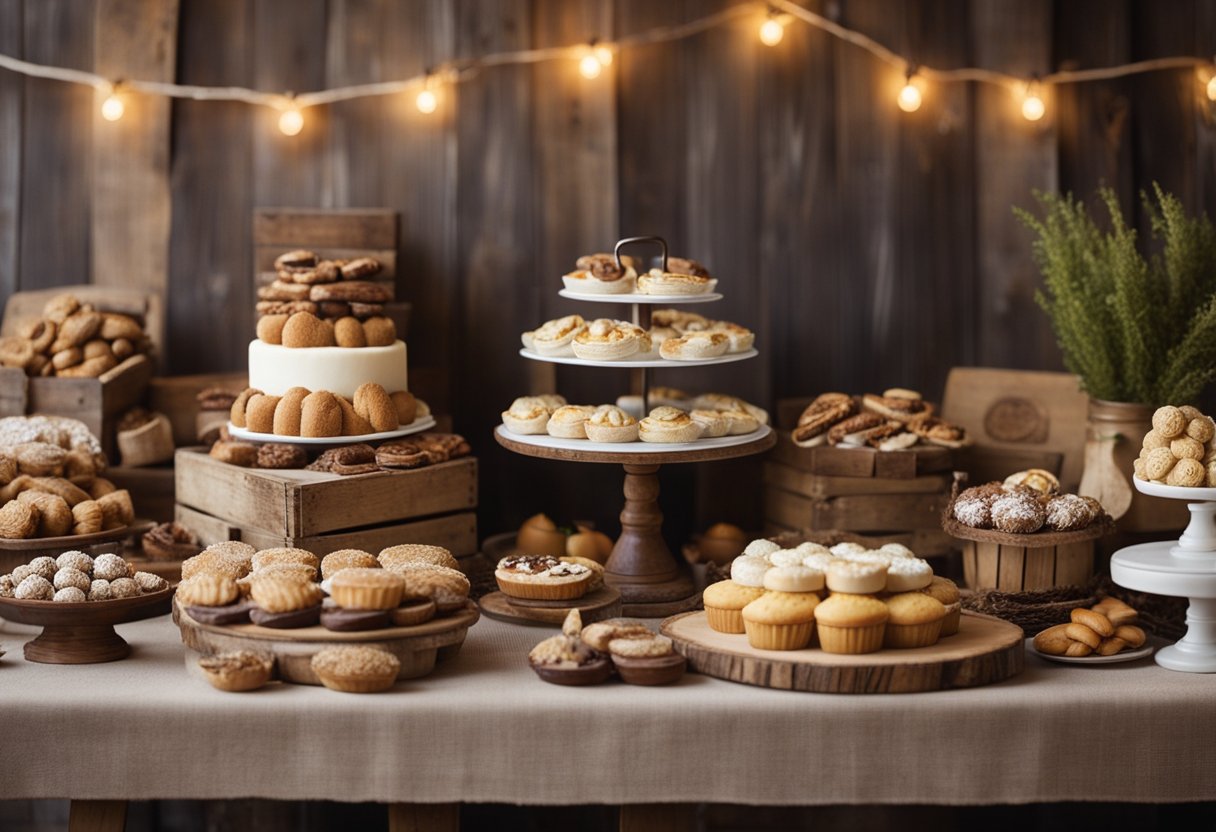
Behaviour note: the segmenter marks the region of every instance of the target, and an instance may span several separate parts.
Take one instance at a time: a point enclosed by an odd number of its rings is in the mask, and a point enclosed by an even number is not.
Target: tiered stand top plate
[[[1023,672],[1025,659],[1024,634],[1020,627],[993,617],[963,612],[958,634],[944,638],[928,648],[889,650],[860,655],[829,654],[817,648],[792,651],[770,651],[751,648],[745,635],[720,633],[710,628],[704,611],[675,615],[662,621],[661,632],[671,638],[689,662],[690,669],[726,680],[764,687],[822,693],[908,693],[972,687],[1001,681]]]
[[[500,424],[495,430],[495,438],[499,444],[513,452],[534,457],[568,461],[644,465],[712,461],[747,456],[768,450],[775,444],[776,436],[770,427],[765,425],[749,434],[698,440],[694,442],[677,444],[633,442],[627,443],[596,443],[588,440],[566,439],[544,435],[516,435]]]
[[[716,292],[708,292],[700,294],[658,295],[635,293],[612,294],[604,293],[579,293],[562,288],[558,293],[561,297],[573,300],[606,303],[661,305],[677,305],[712,302],[720,300],[725,296]]]
[[[436,421],[432,415],[418,417],[412,424],[401,426],[398,430],[348,436],[322,437],[302,437],[260,433],[237,427],[228,422],[229,433],[236,439],[257,442],[315,446],[329,446],[384,441],[422,432],[435,427]]]
[[[647,353],[645,358],[628,358],[616,360],[605,360],[585,359],[570,355],[554,356],[543,355],[524,348],[519,351],[520,355],[530,360],[551,363],[581,366],[615,368],[675,368],[693,366],[702,366],[732,363],[753,358],[759,354],[755,348],[735,353],[730,353],[712,358],[697,360],[675,360],[658,357],[655,352]]]

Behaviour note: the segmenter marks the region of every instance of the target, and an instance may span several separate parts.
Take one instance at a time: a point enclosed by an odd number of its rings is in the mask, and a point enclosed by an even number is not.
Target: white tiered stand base
[[[1111,559],[1111,575],[1114,582],[1130,589],[1164,595],[1189,598],[1190,604],[1186,615],[1187,633],[1176,644],[1160,649],[1156,654],[1156,662],[1167,669],[1187,672],[1216,673],[1216,488],[1184,488],[1143,481],[1137,478],[1133,481],[1139,492],[1153,496],[1187,500],[1191,516],[1190,522],[1178,541],[1141,544],[1119,550]]]

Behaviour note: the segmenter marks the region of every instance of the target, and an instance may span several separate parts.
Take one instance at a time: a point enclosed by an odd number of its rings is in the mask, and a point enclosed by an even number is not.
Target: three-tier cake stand
[[[688,444],[626,443],[602,443],[537,435],[515,435],[500,425],[494,433],[499,444],[513,452],[534,457],[564,461],[618,464],[624,466],[624,506],[620,516],[622,531],[606,564],[605,580],[621,593],[625,616],[664,617],[698,607],[701,598],[688,567],[675,559],[662,536],[662,515],[658,502],[659,490],[658,471],[663,464],[717,461],[761,453],[775,445],[775,434],[766,423],[750,434],[699,440]],[[651,354],[643,358],[603,361],[547,356],[524,349],[519,354],[531,360],[591,367],[631,368],[641,371],[643,415],[647,414],[651,370],[658,367],[675,368],[725,363],[757,357],[756,349],[705,360],[677,361],[658,358]],[[649,331],[652,307],[719,301],[723,295],[713,292],[698,295],[596,294],[561,290],[559,296],[582,301],[632,305],[632,323]],[[661,237],[636,237],[619,240],[613,252],[620,268],[620,252],[625,246],[646,242],[658,243],[662,249],[662,269],[667,271],[667,245]]]
[[[1176,644],[1157,650],[1156,662],[1167,669],[1189,672],[1216,672],[1216,488],[1180,487],[1150,482],[1134,478],[1134,486],[1143,494],[1188,501],[1191,520],[1178,541],[1153,542],[1124,548],[1113,554],[1110,567],[1113,582],[1130,589],[1164,595],[1189,598],[1190,603],[1186,614],[1187,632]]]

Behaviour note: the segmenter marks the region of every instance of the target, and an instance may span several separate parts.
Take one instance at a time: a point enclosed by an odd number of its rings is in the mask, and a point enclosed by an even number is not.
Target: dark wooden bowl
[[[582,686],[599,684],[607,680],[611,675],[613,668],[611,661],[606,657],[602,657],[582,666],[575,668],[566,668],[543,665],[530,665],[541,679],[549,683],[568,686]]]
[[[114,630],[114,625],[158,616],[168,613],[174,589],[170,587],[160,591],[133,597],[100,601],[68,603],[0,598],[0,617],[18,623],[43,627],[42,633],[24,646],[24,655],[28,661],[58,664],[85,664],[120,660],[130,654],[130,647]]]

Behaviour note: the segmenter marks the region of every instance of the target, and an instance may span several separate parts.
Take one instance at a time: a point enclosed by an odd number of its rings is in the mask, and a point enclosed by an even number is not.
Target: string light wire
[[[750,0],[685,23],[658,27],[618,38],[611,42],[592,41],[598,58],[600,48],[609,54],[636,46],[681,40],[742,18],[781,12],[789,21],[798,20],[864,50],[902,72],[910,60],[863,33],[844,26],[788,0],[767,0],[761,4]],[[402,79],[345,86],[296,94],[289,100],[296,111],[361,98],[398,95],[417,88],[419,84],[460,83],[489,68],[510,65],[524,65],[562,59],[580,60],[589,53],[587,44],[516,50],[447,61],[425,73]],[[241,102],[283,110],[284,94],[231,86],[217,87],[123,78],[122,92],[192,100]],[[1075,70],[1059,70],[1033,79],[1038,87],[1116,79],[1149,72],[1189,68],[1210,71],[1215,61],[1186,55],[1145,60],[1115,66]],[[109,97],[115,88],[115,81],[88,71],[38,64],[0,53],[0,67],[27,76],[90,86]],[[931,82],[976,82],[1025,88],[1028,78],[980,67],[937,68],[916,63],[916,77]],[[1206,90],[1210,96],[1216,93],[1216,81]],[[598,61],[603,67],[611,63],[610,59]]]

